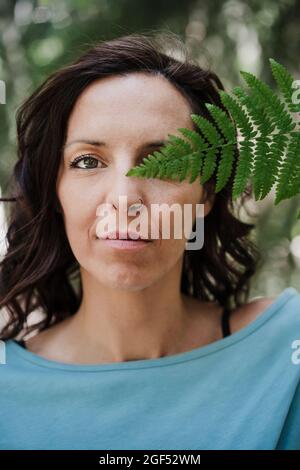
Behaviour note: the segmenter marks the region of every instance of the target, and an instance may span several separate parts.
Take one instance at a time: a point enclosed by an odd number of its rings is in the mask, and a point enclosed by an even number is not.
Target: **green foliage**
[[[236,200],[243,192],[251,178],[255,200],[264,199],[275,185],[275,206],[284,199],[292,198],[300,193],[300,134],[299,121],[300,103],[293,101],[293,78],[285,68],[273,59],[269,59],[273,75],[283,99],[276,94],[269,86],[249,72],[240,72],[248,87],[245,91],[240,87],[234,88],[232,95],[220,89],[220,98],[224,109],[213,104],[206,103],[210,118],[195,114],[190,115],[196,126],[196,131],[184,127],[177,130],[189,140],[169,134],[169,140],[163,148],[144,159],[142,164],[130,169],[126,176],[184,180],[189,177],[190,184],[200,176],[200,184],[204,183],[215,175],[216,180],[215,193],[221,191],[229,181],[234,169],[232,198]]]

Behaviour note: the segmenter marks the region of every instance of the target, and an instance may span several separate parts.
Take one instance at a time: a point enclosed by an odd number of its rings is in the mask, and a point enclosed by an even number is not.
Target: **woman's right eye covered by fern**
[[[236,159],[232,196],[234,200],[244,192],[249,181],[252,181],[255,200],[265,199],[275,184],[275,206],[284,199],[292,198],[300,193],[300,129],[299,124],[300,100],[295,103],[293,97],[295,93],[294,80],[286,68],[271,58],[270,62],[273,76],[283,97],[283,100],[266,84],[249,72],[240,71],[248,87],[248,91],[236,86],[231,95],[223,90],[219,91],[224,109],[212,103],[205,103],[212,120],[198,114],[190,114],[196,126],[195,130],[184,128],[178,129],[187,140],[171,134],[168,142],[160,152],[156,151],[145,159],[142,164],[131,168],[126,176],[138,176],[148,178],[169,178],[183,180],[190,176],[189,182],[192,183],[201,172],[200,184],[204,184],[216,173],[215,193],[221,191],[226,185],[233,171],[234,160]],[[296,218],[300,219],[300,210]],[[216,159],[220,152],[220,159]],[[238,146],[238,152],[234,151]]]

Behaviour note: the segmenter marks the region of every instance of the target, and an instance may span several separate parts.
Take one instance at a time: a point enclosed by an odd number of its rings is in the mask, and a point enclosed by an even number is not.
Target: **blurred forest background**
[[[0,79],[6,83],[6,104],[0,104],[0,186],[4,191],[16,159],[15,113],[18,106],[51,72],[75,59],[92,43],[135,32],[146,32],[154,29],[172,31],[180,36],[200,65],[212,68],[219,75],[228,91],[237,85],[245,85],[238,71],[246,70],[257,75],[275,88],[268,61],[271,57],[286,66],[295,79],[300,79],[300,0],[251,0],[247,1],[231,0],[226,1],[218,0],[57,0],[0,0]],[[257,212],[254,238],[263,256],[263,263],[252,282],[251,297],[276,295],[287,286],[295,286],[300,292],[300,221],[295,220],[300,206],[299,198],[283,201],[277,206],[273,205],[274,194],[272,193],[260,203],[253,201],[251,207]],[[6,230],[2,225],[2,237]]]

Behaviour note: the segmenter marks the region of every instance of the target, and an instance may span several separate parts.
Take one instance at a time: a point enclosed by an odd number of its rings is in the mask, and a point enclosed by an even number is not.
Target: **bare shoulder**
[[[257,318],[266,311],[267,308],[275,301],[276,297],[265,297],[261,298],[255,299],[235,309],[231,312],[230,319],[231,333],[235,332],[243,328],[254,321]]]
[[[193,330],[197,332],[199,338],[198,322],[199,324],[200,332],[204,328],[211,337],[211,338],[218,339],[223,336],[221,326],[221,321],[224,308],[215,302],[203,302],[193,298],[187,298],[187,302],[191,313],[194,313],[195,322],[193,324]],[[250,324],[257,318],[266,311],[267,308],[275,301],[276,297],[261,297],[252,300],[236,308],[231,311],[229,320],[231,333],[234,333]]]
[[[34,353],[42,356],[46,356],[46,358],[53,359],[55,360],[56,358],[55,352],[61,349],[61,344],[65,344],[66,340],[64,336],[64,327],[69,324],[73,317],[68,317],[62,321],[53,325],[44,330],[40,331],[29,338],[25,341],[26,345],[26,349]]]

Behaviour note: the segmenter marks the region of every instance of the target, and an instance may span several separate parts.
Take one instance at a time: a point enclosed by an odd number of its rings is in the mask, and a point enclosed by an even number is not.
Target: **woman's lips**
[[[123,250],[139,250],[144,248],[150,245],[152,241],[138,240],[114,239],[110,239],[106,238],[108,239],[98,239],[107,246],[118,249]]]

